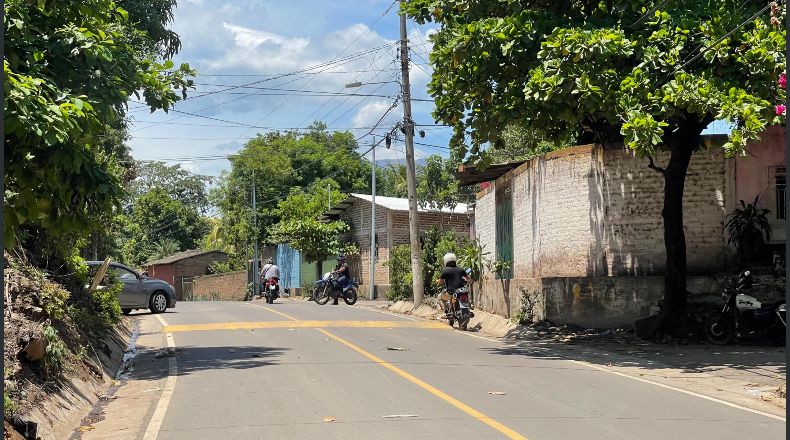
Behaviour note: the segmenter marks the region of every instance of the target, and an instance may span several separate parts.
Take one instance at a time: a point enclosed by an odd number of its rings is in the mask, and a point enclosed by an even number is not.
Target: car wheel
[[[149,306],[151,312],[156,314],[165,312],[167,305],[167,298],[163,291],[157,291],[151,296]]]
[[[122,308],[123,315],[129,316],[132,311],[132,309],[124,308],[123,310]]]

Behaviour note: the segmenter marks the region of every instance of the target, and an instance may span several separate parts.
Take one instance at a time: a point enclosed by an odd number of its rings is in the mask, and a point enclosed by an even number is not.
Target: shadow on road
[[[135,366],[135,370],[131,375],[134,380],[158,380],[166,376],[169,362],[168,358],[174,355],[177,359],[177,366],[178,376],[184,376],[203,371],[211,371],[227,369],[235,369],[240,370],[264,367],[278,364],[277,359],[289,348],[250,346],[223,346],[213,347],[191,346],[176,347],[175,354],[170,354],[165,350],[161,350],[141,352]]]
[[[778,385],[784,382],[786,376],[785,355],[785,348],[751,347],[721,347],[709,345],[670,345],[647,343],[638,345],[624,344],[582,344],[576,345],[556,343],[537,343],[521,342],[513,346],[486,348],[491,354],[510,356],[525,356],[535,359],[569,359],[586,362],[600,366],[637,368],[647,370],[676,369],[684,373],[705,373],[724,378]]]

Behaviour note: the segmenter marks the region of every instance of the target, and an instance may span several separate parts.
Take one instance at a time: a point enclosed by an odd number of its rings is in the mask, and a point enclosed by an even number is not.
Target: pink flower
[[[785,73],[781,73],[777,81],[778,85],[783,89],[787,88],[786,87],[786,75]]]
[[[776,115],[785,115],[786,113],[786,106],[783,104],[778,104],[780,105],[776,105],[775,108]]]

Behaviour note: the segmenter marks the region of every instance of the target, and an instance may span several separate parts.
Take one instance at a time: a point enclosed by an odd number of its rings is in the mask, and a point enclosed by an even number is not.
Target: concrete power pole
[[[259,294],[260,283],[259,266],[259,251],[258,236],[257,213],[255,178],[254,169],[252,175],[252,202],[254,222],[254,241],[253,282],[253,296]]]
[[[369,292],[369,299],[375,299],[375,277],[376,235],[376,167],[375,144],[374,142],[372,148],[372,157],[371,192],[371,214],[370,253],[369,257],[370,261]]]
[[[414,300],[414,309],[421,305],[424,296],[423,279],[421,268],[421,251],[419,239],[419,230],[418,207],[416,192],[416,176],[413,139],[414,133],[414,126],[411,113],[411,105],[409,75],[409,59],[406,17],[402,12],[400,18],[400,35],[401,41],[400,52],[402,79],[402,96],[404,107],[404,123],[406,154],[407,180],[409,207],[409,222],[411,253],[411,260]]]

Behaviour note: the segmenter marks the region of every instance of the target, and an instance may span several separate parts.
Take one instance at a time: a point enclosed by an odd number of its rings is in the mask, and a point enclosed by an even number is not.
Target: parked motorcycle
[[[267,303],[271,304],[280,296],[280,292],[279,279],[272,277],[266,282],[264,286],[264,290],[262,294],[266,300]]]
[[[358,283],[355,278],[350,278],[344,286],[339,285],[337,276],[330,272],[324,275],[324,277],[316,282],[313,292],[313,299],[318,305],[326,305],[330,299],[336,299],[341,296],[346,304],[353,305],[356,303],[358,295],[357,291]]]
[[[452,327],[456,321],[460,330],[467,330],[468,325],[471,318],[475,314],[470,310],[469,291],[467,287],[462,287],[452,292],[443,291],[440,296],[443,301],[448,304],[447,316],[449,324]]]
[[[725,288],[721,296],[724,301],[724,305],[721,312],[709,317],[705,325],[705,332],[709,341],[718,345],[727,345],[735,338],[765,336],[780,339],[785,336],[786,328],[786,304],[782,302],[770,304],[763,304],[754,297],[742,292],[752,287],[753,279],[750,271],[745,271],[740,274],[734,287]]]

